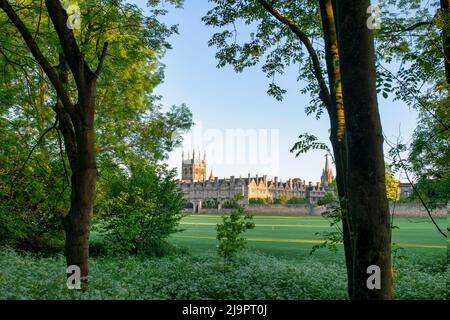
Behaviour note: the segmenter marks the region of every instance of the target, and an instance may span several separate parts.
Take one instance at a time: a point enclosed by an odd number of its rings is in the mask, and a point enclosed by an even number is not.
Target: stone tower
[[[195,148],[190,158],[189,152],[186,160],[183,152],[182,159],[182,181],[190,182],[194,182],[203,181],[207,179],[206,174],[206,153],[205,153],[202,161],[201,157],[199,152],[197,158],[195,155]]]
[[[321,184],[325,186],[326,185],[328,185],[333,182],[334,178],[329,161],[328,157],[328,153],[326,156],[326,158],[325,167],[322,174],[321,179]]]

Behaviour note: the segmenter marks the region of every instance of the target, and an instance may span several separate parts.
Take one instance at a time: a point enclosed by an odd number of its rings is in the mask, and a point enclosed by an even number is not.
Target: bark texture
[[[342,87],[339,60],[339,54],[336,25],[335,16],[335,3],[331,0],[320,0],[319,2],[324,36],[325,50],[325,56],[327,67],[328,79],[331,95],[331,103],[327,108],[330,119],[330,127],[331,129],[330,140],[332,144],[336,168],[336,182],[342,216],[342,224],[344,247],[348,284],[348,292],[350,298],[352,295],[353,265],[353,244],[351,236],[351,227],[350,218],[348,214],[346,186],[346,160],[347,152],[345,136],[345,122],[344,105],[342,93]]]
[[[376,93],[376,79],[374,45],[373,35],[367,26],[367,8],[371,5],[369,0],[338,0],[337,5],[337,30],[339,43],[340,63],[346,124],[347,156],[347,190],[349,213],[352,218],[352,233],[354,241],[353,268],[353,280],[352,299],[390,299],[391,237],[390,217],[385,182],[385,170],[383,150],[383,138]],[[381,269],[380,279],[381,285],[380,289],[368,289],[367,280],[370,276],[367,272],[368,267],[373,265],[377,266]]]

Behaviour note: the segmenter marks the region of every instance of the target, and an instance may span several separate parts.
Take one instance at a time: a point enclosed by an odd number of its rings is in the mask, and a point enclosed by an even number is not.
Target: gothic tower
[[[189,154],[186,160],[184,156],[184,152],[183,150],[182,163],[182,180],[189,182],[197,182],[206,180],[206,152],[202,161],[200,154],[200,152],[196,158],[195,154],[195,148],[192,154],[192,159]]]
[[[326,158],[325,167],[322,174],[321,179],[321,184],[325,186],[326,185],[328,185],[333,182],[334,178],[329,161],[328,157],[328,153],[326,156]]]

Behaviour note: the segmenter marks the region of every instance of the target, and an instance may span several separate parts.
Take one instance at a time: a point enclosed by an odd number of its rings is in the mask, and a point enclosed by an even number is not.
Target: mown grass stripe
[[[278,224],[255,224],[255,227],[294,227],[304,228],[302,227],[309,228],[326,228],[330,226],[328,225],[304,225],[300,224],[296,225]],[[217,223],[203,222],[180,222],[180,224],[185,225],[198,225],[215,226],[216,224]]]
[[[293,243],[310,243],[319,244],[323,242],[323,241],[318,240],[298,239],[286,239],[266,238],[254,238],[250,237],[245,239],[249,241],[264,242],[272,242]],[[178,235],[172,237],[177,238],[185,238],[200,239],[204,239],[215,240],[217,239],[213,237],[201,236],[194,236]]]
[[[267,220],[274,219],[291,219],[300,220],[319,221],[324,221],[324,218],[320,216],[315,217],[313,216],[286,216],[266,215],[253,215],[255,220],[256,219],[269,219]],[[191,218],[213,218],[220,219],[222,216],[222,214],[212,215],[201,215],[195,214],[197,215],[187,215],[184,219]]]
[[[316,244],[320,244],[324,242],[322,240],[302,239],[287,239],[265,238],[259,238],[250,237],[246,238],[248,241],[263,242],[268,242],[291,243],[299,243]],[[401,243],[396,244],[401,247],[416,248],[442,249],[447,249],[446,245],[429,245]],[[217,240],[213,237],[203,236],[195,236],[181,235],[177,235],[172,238],[185,238],[198,239],[202,239]],[[343,243],[338,243],[341,244]]]

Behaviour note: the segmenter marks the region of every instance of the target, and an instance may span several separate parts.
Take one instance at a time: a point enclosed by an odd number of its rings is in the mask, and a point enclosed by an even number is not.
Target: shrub
[[[165,240],[169,235],[178,231],[179,221],[182,217],[181,210],[185,209],[185,201],[182,193],[174,177],[176,172],[167,170],[165,166],[142,164],[134,165],[130,169],[130,173],[124,172],[115,176],[108,184],[108,188],[100,206],[101,211],[99,233],[105,237],[107,245],[112,253],[143,253],[153,255],[160,255],[166,245]]]
[[[337,197],[335,192],[331,189],[329,190],[328,190],[324,197],[320,198],[317,203],[318,205],[322,206],[334,204],[337,202]]]
[[[306,198],[301,198],[293,197],[288,200],[288,204],[306,204]]]
[[[249,204],[264,205],[271,204],[272,202],[273,201],[269,198],[250,198],[249,200]]]
[[[210,198],[212,199],[208,199],[202,203],[202,208],[207,209],[217,209],[219,206],[219,202],[217,198]]]
[[[26,168],[15,175],[0,175],[0,245],[6,245],[18,250],[39,253],[50,254],[63,251],[64,236],[62,220],[65,213],[64,202],[65,196],[62,192],[64,189],[63,182],[60,176],[48,174],[45,170],[38,168]],[[57,170],[50,164],[50,170]]]
[[[229,216],[224,215],[222,218],[222,223],[217,224],[217,239],[219,240],[218,251],[219,256],[223,257],[225,262],[228,262],[236,256],[237,252],[245,247],[245,239],[240,235],[247,230],[254,228],[254,224],[252,221],[252,216],[247,214],[244,207],[236,203],[233,210]]]
[[[289,200],[289,199],[288,195],[284,194],[281,194],[278,198],[274,200],[274,203],[277,204],[287,204]]]

